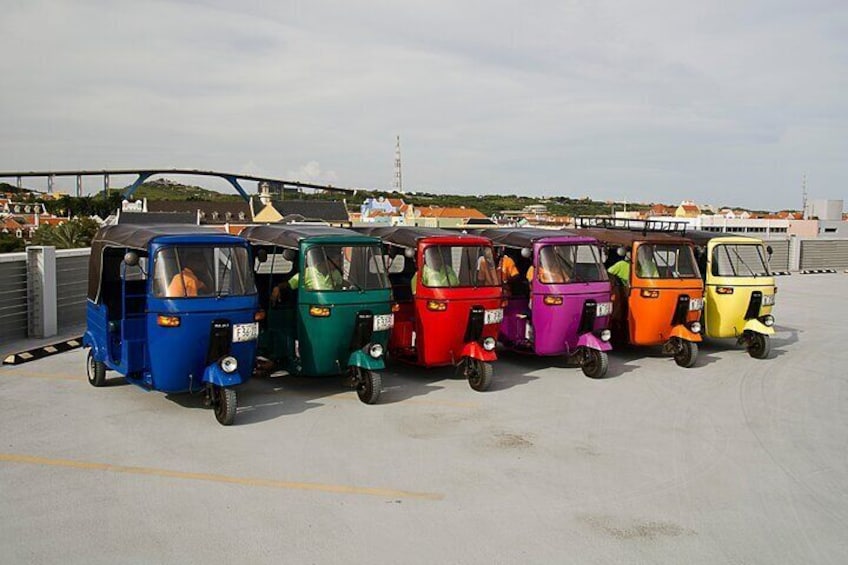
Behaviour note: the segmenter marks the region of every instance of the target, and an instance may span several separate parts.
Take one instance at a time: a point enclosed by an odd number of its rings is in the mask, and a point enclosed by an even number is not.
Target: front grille
[[[677,302],[672,320],[672,326],[684,324],[686,321],[689,310],[690,297],[684,294],[679,296]]]
[[[229,354],[232,340],[232,332],[231,321],[224,319],[213,320],[211,324],[209,345],[206,363],[209,364],[214,362],[226,355]]]
[[[361,311],[357,313],[350,347],[352,351],[365,347],[371,340],[373,332],[373,313],[370,311]]]
[[[756,318],[759,316],[760,311],[762,303],[762,291],[753,291],[749,303],[748,308],[745,315],[745,320]]]
[[[597,312],[597,301],[589,299],[585,301],[581,316],[578,330],[578,334],[582,334],[593,331]]]
[[[485,309],[481,306],[473,306],[470,311],[465,337],[465,342],[479,341],[481,339],[484,326]]]

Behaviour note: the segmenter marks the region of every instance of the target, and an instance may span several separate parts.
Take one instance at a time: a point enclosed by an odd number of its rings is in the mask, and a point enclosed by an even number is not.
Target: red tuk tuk
[[[491,363],[496,359],[495,349],[499,326],[503,318],[502,290],[497,273],[490,240],[479,236],[461,235],[441,229],[398,227],[359,228],[361,232],[381,238],[387,247],[389,259],[389,276],[397,306],[394,325],[389,341],[389,352],[394,358],[427,367],[455,365],[474,390],[485,391],[490,387],[493,371]]]

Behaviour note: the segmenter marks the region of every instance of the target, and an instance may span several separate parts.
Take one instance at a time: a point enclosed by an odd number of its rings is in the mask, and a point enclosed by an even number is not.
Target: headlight
[[[612,302],[601,302],[597,304],[596,311],[596,316],[599,317],[607,316],[611,315],[613,306]]]
[[[760,319],[761,322],[768,327],[772,327],[774,324],[774,319],[772,315],[766,315],[761,318]]]
[[[482,343],[483,347],[486,351],[492,351],[495,349],[496,345],[496,340],[492,337],[486,337],[483,341]]]
[[[605,329],[601,331],[600,335],[600,339],[605,342],[606,342],[610,341],[611,337],[611,332],[609,329]]]
[[[701,324],[698,322],[693,322],[689,325],[690,329],[693,333],[700,333],[701,331]]]
[[[238,367],[238,363],[236,358],[232,356],[227,356],[222,358],[220,362],[220,366],[223,371],[227,373],[232,373],[236,371]]]
[[[703,299],[697,298],[693,299],[691,299],[689,303],[689,310],[692,311],[699,311],[703,309]]]
[[[766,294],[762,296],[762,305],[765,306],[773,306],[775,303],[775,295],[773,294],[767,295],[769,294]]]
[[[381,357],[383,354],[383,347],[380,343],[375,343],[370,346],[369,351],[369,355],[375,359]]]

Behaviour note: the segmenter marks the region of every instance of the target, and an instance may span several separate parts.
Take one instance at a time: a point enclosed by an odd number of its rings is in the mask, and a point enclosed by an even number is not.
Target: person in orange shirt
[[[513,259],[506,254],[504,248],[496,248],[496,252],[499,257],[498,268],[502,284],[520,275],[519,271]]]
[[[201,272],[202,260],[196,257],[192,257],[186,260],[186,264],[180,272],[174,275],[168,287],[166,297],[195,297],[202,292],[206,290],[206,285],[197,275],[195,271]]]

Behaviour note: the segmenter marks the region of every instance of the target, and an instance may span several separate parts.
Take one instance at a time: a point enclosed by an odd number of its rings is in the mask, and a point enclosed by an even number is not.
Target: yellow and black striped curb
[[[82,336],[78,336],[70,339],[8,355],[3,360],[3,365],[18,365],[60,353],[66,352],[82,346]]]

